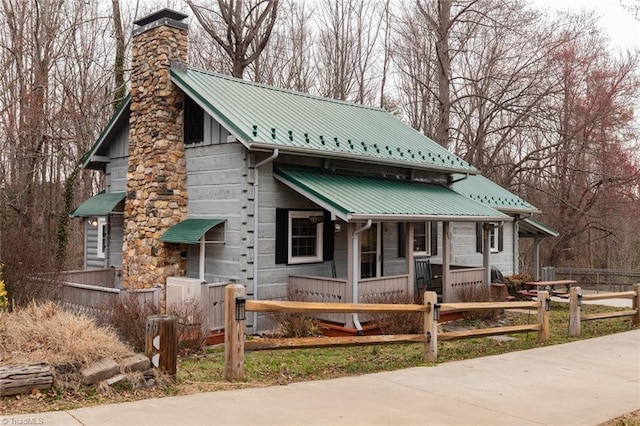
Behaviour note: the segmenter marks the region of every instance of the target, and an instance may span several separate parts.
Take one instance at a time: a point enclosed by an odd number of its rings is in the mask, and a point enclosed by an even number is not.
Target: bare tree
[[[377,50],[377,42],[380,31],[380,24],[382,17],[382,8],[384,4],[378,1],[370,2],[363,0],[342,0],[334,1],[326,0],[321,3],[318,25],[321,29],[318,38],[317,60],[319,71],[318,81],[320,93],[324,96],[342,100],[352,100],[359,103],[374,104],[376,95],[373,82],[375,78],[373,74]]]
[[[227,54],[231,62],[231,73],[233,77],[242,78],[247,67],[257,59],[266,46],[270,38],[272,30],[276,22],[279,0],[255,0],[250,2],[239,0],[218,0],[216,9],[198,5],[192,0],[186,0],[201,26]]]

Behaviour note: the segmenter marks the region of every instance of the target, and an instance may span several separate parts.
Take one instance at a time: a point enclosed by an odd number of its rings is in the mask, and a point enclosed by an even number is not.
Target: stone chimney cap
[[[133,22],[135,25],[144,26],[152,22],[159,20],[162,18],[168,18],[177,21],[181,21],[188,17],[188,15],[166,8],[157,11],[152,13],[148,15]]]
[[[139,19],[133,22],[137,26],[133,31],[134,36],[154,28],[164,25],[166,25],[186,30],[188,27],[186,23],[182,22],[188,15],[166,8],[165,8]]]

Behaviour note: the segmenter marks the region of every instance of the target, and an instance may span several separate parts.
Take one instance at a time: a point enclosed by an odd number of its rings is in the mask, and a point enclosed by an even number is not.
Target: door
[[[361,244],[360,247],[360,278],[371,278],[381,276],[381,267],[380,263],[381,259],[380,251],[381,245],[381,237],[380,233],[381,229],[380,223],[373,223],[369,229],[360,235]]]

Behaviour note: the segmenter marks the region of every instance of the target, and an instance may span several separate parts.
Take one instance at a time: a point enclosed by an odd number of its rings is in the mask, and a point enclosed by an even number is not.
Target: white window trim
[[[104,241],[105,234],[105,230],[107,223],[106,217],[97,217],[97,252],[96,256],[100,259],[106,259],[105,247],[106,249],[106,241]]]
[[[499,251],[499,244],[498,240],[499,236],[497,230],[498,232],[498,226],[494,226],[490,229],[488,237],[489,239],[490,249],[492,253],[498,253]],[[493,240],[492,238],[493,235]]]
[[[415,240],[414,243],[414,256],[419,257],[426,257],[431,256],[431,222],[424,222],[425,226],[425,245],[426,251],[415,251]],[[414,230],[414,240],[415,238],[415,228]]]
[[[288,211],[288,263],[292,264],[315,263],[323,261],[323,230],[324,226],[322,221],[316,224],[316,256],[292,256],[292,243],[293,239],[292,230],[292,219],[297,218],[308,218],[314,216],[321,216],[324,214],[320,211]]]

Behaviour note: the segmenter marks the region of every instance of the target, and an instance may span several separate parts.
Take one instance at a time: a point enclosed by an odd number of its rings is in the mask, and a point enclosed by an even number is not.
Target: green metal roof
[[[559,232],[549,226],[542,223],[531,218],[524,218],[519,225],[519,236],[524,237],[550,237],[548,236],[555,237],[559,236]]]
[[[172,68],[171,79],[208,113],[222,124],[241,142],[249,148],[277,148],[287,151],[369,162],[391,164],[407,167],[434,169],[449,172],[478,173],[475,168],[384,110],[310,95],[258,84],[215,73],[188,68],[185,72]]]
[[[82,217],[105,216],[109,215],[118,204],[124,200],[125,196],[125,192],[108,192],[110,193],[103,192],[92,197],[86,200],[71,213],[71,217]]]
[[[212,228],[224,222],[224,219],[187,219],[174,225],[164,232],[160,239],[163,242],[193,244],[197,243],[206,232]]]
[[[454,175],[454,180],[458,180],[453,185],[453,190],[472,199],[502,212],[515,213],[541,213],[538,209],[518,196],[503,188],[499,185],[483,176],[479,175],[470,175],[466,178],[461,175]]]
[[[399,180],[333,174],[313,171],[276,168],[274,176],[279,180],[312,201],[346,221],[379,220],[401,220],[405,221],[418,220],[458,221],[498,221],[511,220],[509,216],[459,194],[454,191],[442,186]]]

